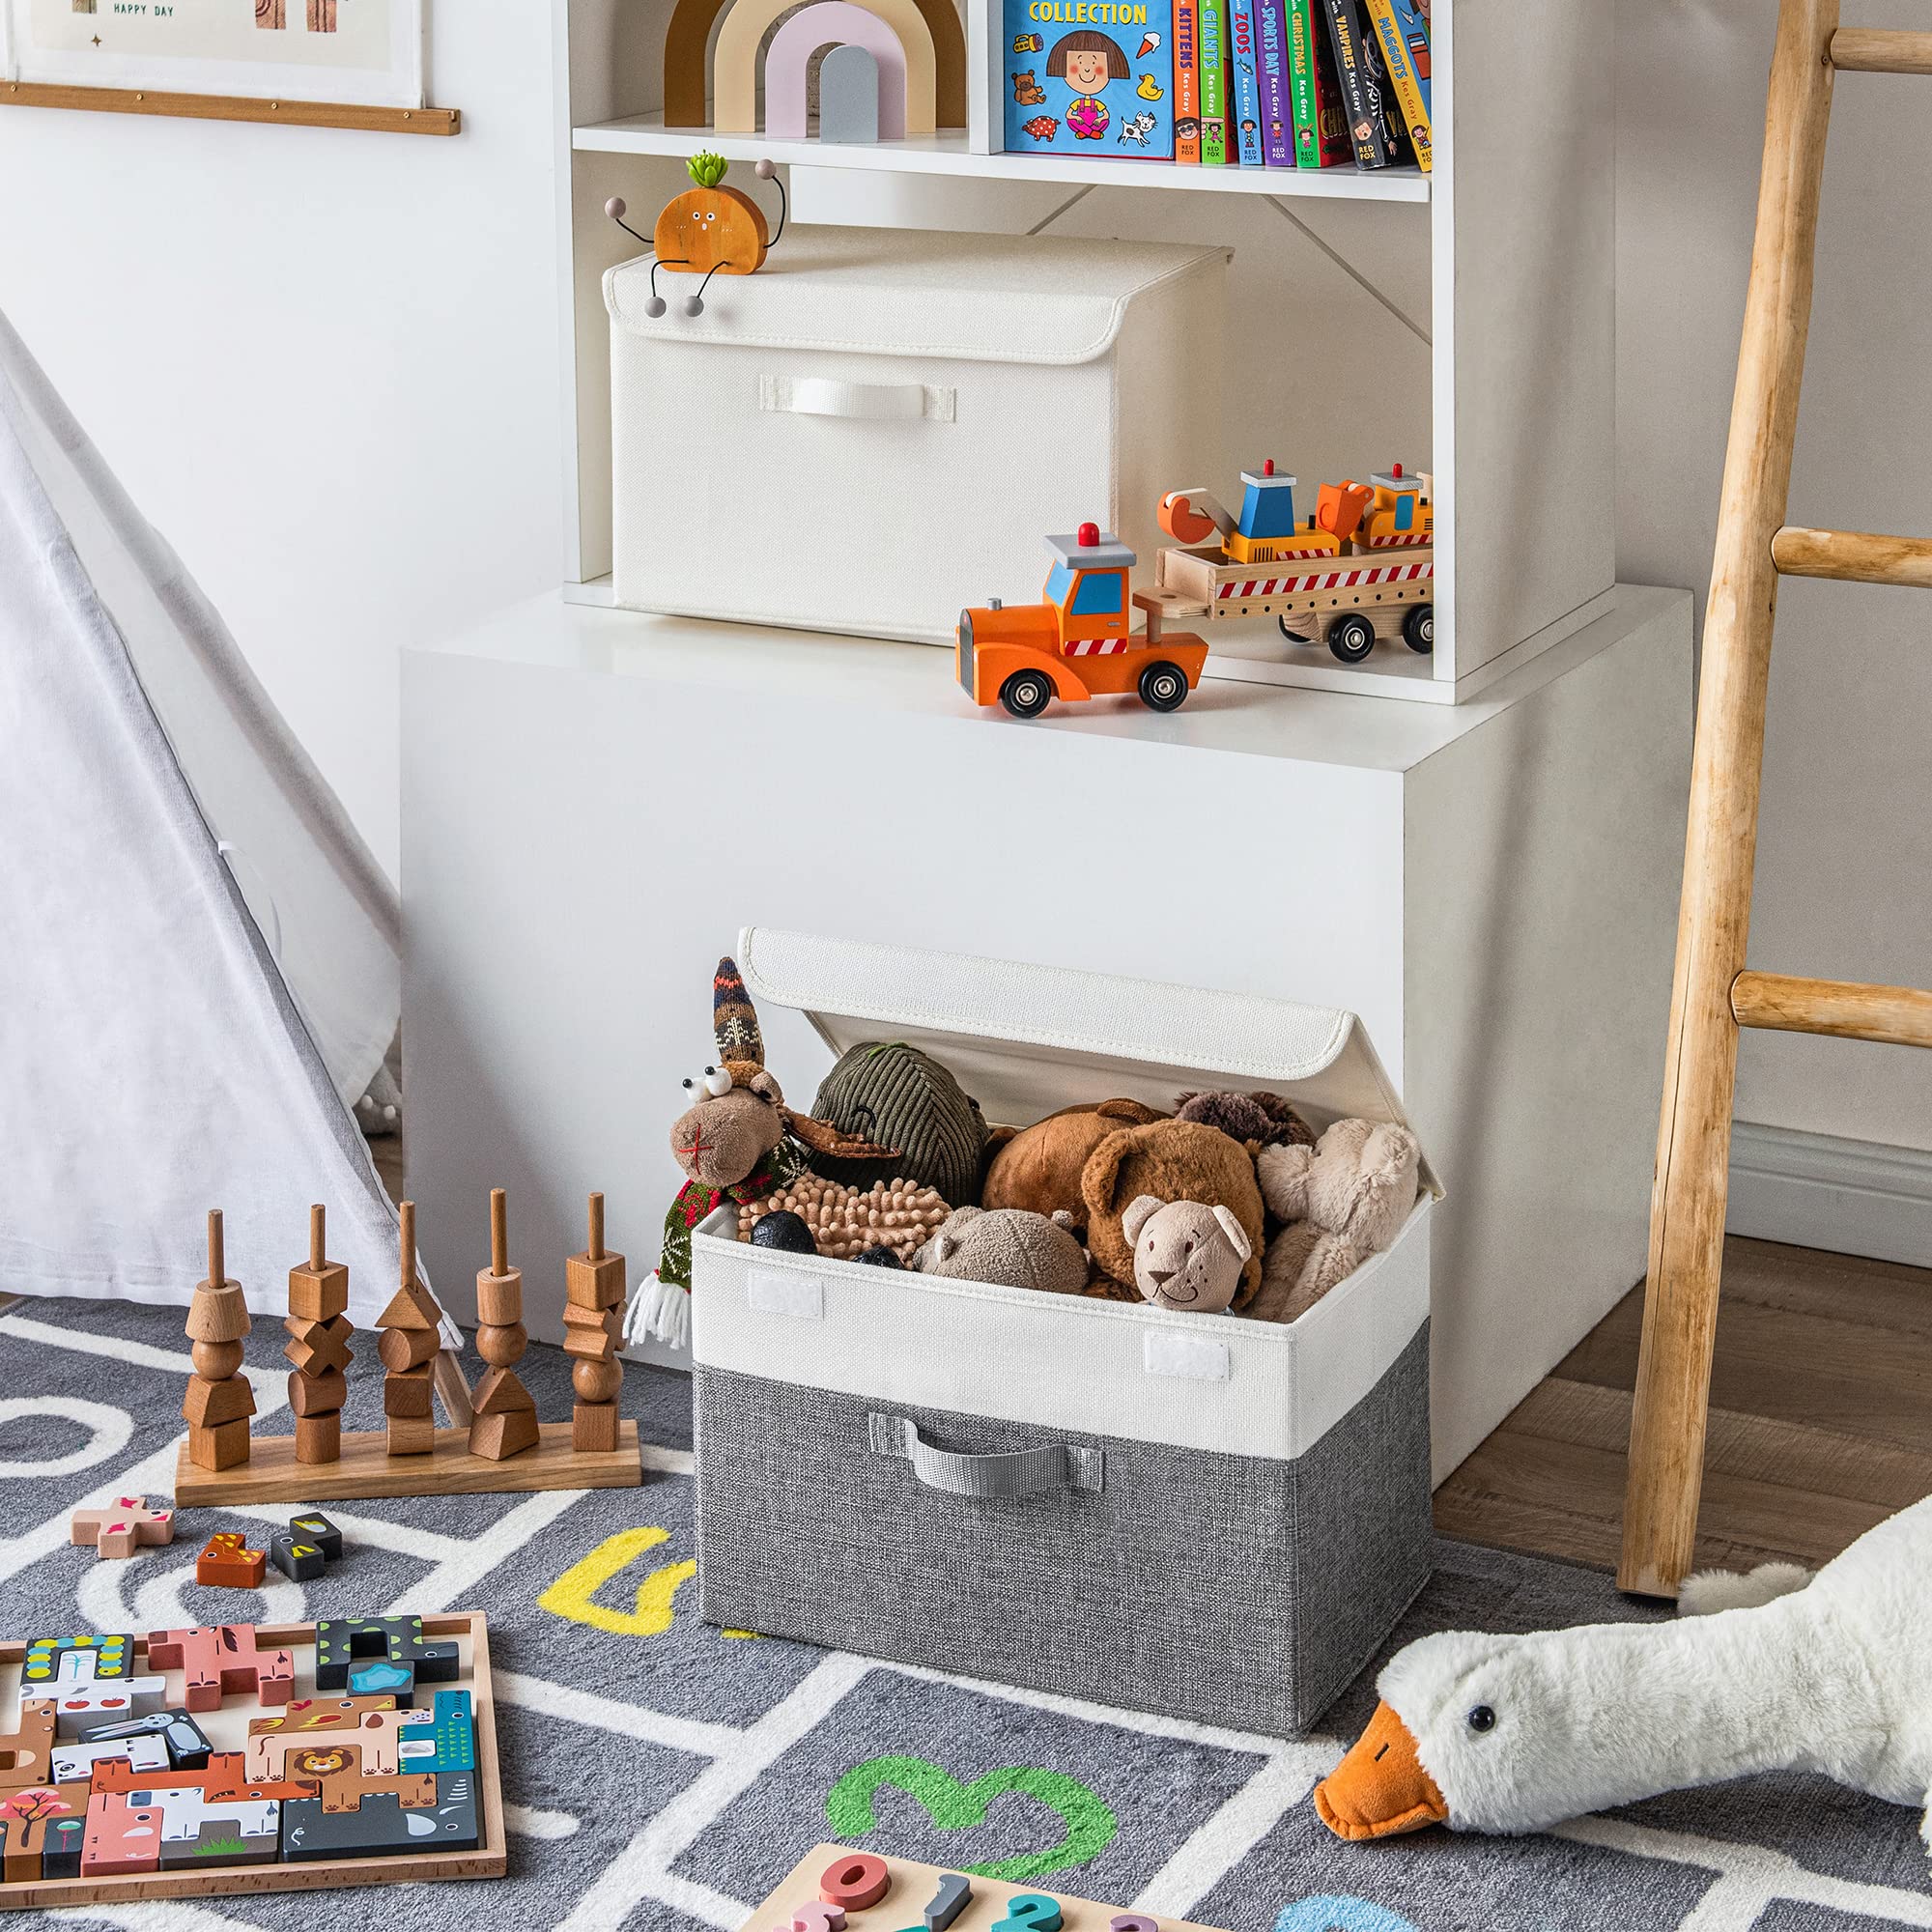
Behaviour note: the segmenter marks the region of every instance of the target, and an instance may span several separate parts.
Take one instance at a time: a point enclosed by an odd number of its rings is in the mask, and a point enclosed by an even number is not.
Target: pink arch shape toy
[[[729,0],[713,51],[713,128],[720,132],[755,132],[757,126],[755,94],[758,52],[767,31],[781,24],[789,0]],[[933,134],[936,123],[935,45],[932,32],[915,0],[845,0],[882,19],[896,38],[904,65],[903,111],[905,135],[916,137]],[[806,52],[835,37],[820,31]],[[950,14],[952,0],[936,0]]]
[[[887,20],[849,0],[817,0],[787,18],[768,45],[765,64],[765,133],[775,138],[805,138],[808,132],[808,67],[813,51],[829,43],[856,44],[873,55],[880,71],[879,133],[881,139],[904,139],[906,125],[906,60],[899,40]]]

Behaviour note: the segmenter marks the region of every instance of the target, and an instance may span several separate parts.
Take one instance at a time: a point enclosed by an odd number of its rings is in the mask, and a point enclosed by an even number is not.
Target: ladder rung
[[[1748,971],[1739,973],[1731,986],[1731,1009],[1740,1027],[1816,1034],[1886,1043],[1932,1047],[1932,992],[1900,987],[1822,980]]]
[[[1932,540],[1869,533],[1785,526],[1775,533],[1771,554],[1776,567],[1781,574],[1932,589]]]
[[[1830,61],[1834,68],[1845,71],[1920,74],[1932,74],[1932,32],[1841,28],[1835,31],[1830,44]]]

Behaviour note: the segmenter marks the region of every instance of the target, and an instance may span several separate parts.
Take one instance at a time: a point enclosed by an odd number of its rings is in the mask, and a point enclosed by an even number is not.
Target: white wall
[[[1619,576],[1706,590],[1761,157],[1765,84],[1776,11],[1774,0],[1620,0]],[[1750,962],[1767,970],[1932,986],[1932,596],[1791,580],[1781,590]],[[1791,500],[1792,522],[1932,535],[1932,156],[1917,136],[1932,108],[1925,79],[1850,74],[1837,76],[1820,234],[1816,298]],[[1932,1150],[1932,1053],[1754,1034],[1746,1037],[1738,1113],[1750,1122]],[[1846,24],[1922,27],[1923,7],[1847,0]]]
[[[385,866],[397,863],[397,652],[556,580],[561,547],[549,8],[532,0],[445,0],[435,9],[430,99],[464,111],[464,132],[447,139],[0,107],[0,307],[4,307],[129,489],[195,572]]]
[[[444,0],[437,9],[431,95],[465,111],[466,132],[451,141],[0,108],[0,299],[129,485],[199,575],[385,864],[396,855],[396,650],[555,580],[560,553],[548,8],[529,0]],[[1751,223],[1774,0],[1620,0],[1620,575],[1703,588],[1708,570]],[[1753,962],[1769,968],[1923,983],[1932,978],[1932,810],[1927,810],[1932,601],[1904,593],[1794,582],[1785,589],[1774,697]],[[1818,303],[1792,506],[1798,520],[1931,532],[1932,154],[1914,136],[1929,102],[1923,80],[1842,76],[1822,229]],[[1763,1036],[1747,1040],[1740,1113],[1760,1122],[1932,1150],[1932,1055]],[[1864,10],[1848,19],[1907,25],[1912,8]]]

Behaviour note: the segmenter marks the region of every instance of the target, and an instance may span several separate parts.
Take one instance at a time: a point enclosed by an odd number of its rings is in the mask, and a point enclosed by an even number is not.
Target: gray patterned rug
[[[1804,1776],[1760,1777],[1658,1801],[1527,1840],[1480,1840],[1434,1831],[1377,1846],[1344,1846],[1318,1825],[1307,1796],[1372,1708],[1371,1672],[1327,1718],[1322,1736],[1290,1745],[937,1677],[785,1642],[724,1634],[696,1619],[686,1391],[682,1378],[633,1369],[624,1397],[649,1443],[647,1483],[637,1491],[330,1505],[353,1546],[345,1561],[305,1586],[276,1578],[249,1605],[193,1583],[193,1555],[209,1533],[251,1519],[197,1511],[174,1545],[115,1564],[67,1545],[67,1513],[96,1494],[169,1492],[186,1359],[177,1313],[45,1300],[0,1315],[0,1633],[140,1630],[206,1621],[481,1608],[492,1618],[513,1870],[508,1881],[76,1911],[64,1918],[165,1932],[221,1932],[224,1927],[441,1932],[490,1923],[587,1932],[730,1932],[812,1843],[831,1837],[1242,1932],[1847,1932],[1888,1923],[1932,1928],[1932,1877],[1913,1814]],[[1437,1576],[1396,1639],[1449,1626],[1511,1631],[1636,1615],[1604,1578],[1567,1567],[1444,1543]],[[534,1346],[521,1366],[546,1414],[568,1412],[564,1358]],[[264,1413],[282,1399],[277,1324],[260,1321],[248,1348]],[[377,1382],[353,1374],[351,1427],[374,1426]]]

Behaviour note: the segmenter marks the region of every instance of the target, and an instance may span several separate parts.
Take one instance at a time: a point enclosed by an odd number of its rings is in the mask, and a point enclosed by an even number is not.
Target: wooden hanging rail
[[[1932,542],[1786,526],[1792,456],[1812,295],[1821,178],[1836,70],[1932,74],[1932,34],[1840,29],[1838,0],[1782,0],[1769,86],[1760,194],[1703,643],[1676,966],[1665,1064],[1640,1352],[1634,1402],[1620,1586],[1638,1595],[1674,1596],[1693,1560],[1719,1305],[1740,1027],[1750,1026],[1932,1047],[1932,993],[1794,978],[1746,970],[1778,576],[1803,574],[1909,586],[1932,586]]]
[[[1832,66],[1840,71],[1932,75],[1932,32],[1838,28],[1830,41],[1829,57]]]
[[[1840,982],[1747,971],[1734,980],[1730,1001],[1738,1026],[1776,1031],[1807,1033],[1890,1044],[1932,1046],[1932,992],[1903,987]]]
[[[317,128],[449,136],[461,131],[461,110],[422,106],[414,108],[225,96],[0,80],[0,104],[240,122],[273,123]]]
[[[1772,542],[1772,560],[1779,574],[1932,589],[1932,541],[1862,532],[1786,526],[1778,529]]]

